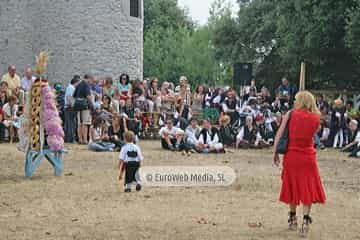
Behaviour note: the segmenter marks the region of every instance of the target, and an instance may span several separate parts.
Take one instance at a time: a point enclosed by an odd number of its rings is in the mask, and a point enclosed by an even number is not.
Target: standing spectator
[[[342,100],[337,98],[334,102],[332,110],[331,118],[330,123],[330,140],[332,141],[333,147],[334,148],[338,148],[336,147],[342,148],[344,143],[344,129],[346,128],[345,115],[345,111]]]
[[[16,104],[18,100],[17,99],[15,96],[10,96],[7,103],[3,106],[2,110],[4,114],[4,120],[3,122],[5,126],[9,131],[10,143],[13,143],[16,133],[17,129],[21,126],[19,126],[18,116],[17,118],[18,105]]]
[[[28,66],[25,70],[25,74],[21,81],[21,88],[26,92],[30,91],[31,89],[32,83],[37,79],[33,76],[32,69],[29,67]]]
[[[75,143],[76,139],[76,112],[72,110],[72,108],[74,101],[73,96],[76,88],[80,82],[81,81],[80,76],[76,75],[75,75],[68,86],[67,87],[65,91],[64,108],[64,114],[65,120],[64,122],[65,142],[70,143]]]
[[[285,76],[283,79],[282,77],[282,82],[280,86],[278,87],[277,92],[277,96],[280,100],[281,105],[286,107],[289,108],[293,105],[294,99],[295,96],[298,91],[297,87],[289,82],[287,78]]]
[[[79,99],[79,103],[81,101],[86,101],[87,99],[87,107],[82,108],[82,109],[77,112],[78,134],[78,139],[80,144],[87,144],[88,142],[88,137],[89,125],[90,127],[92,121],[90,108],[94,106],[94,100],[91,94],[90,82],[94,81],[95,77],[96,76],[90,75],[86,75],[87,79],[82,80],[76,87],[74,94],[74,107],[76,107],[76,103]]]

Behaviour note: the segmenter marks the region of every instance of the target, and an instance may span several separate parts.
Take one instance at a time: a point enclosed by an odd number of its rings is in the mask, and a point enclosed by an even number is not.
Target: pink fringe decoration
[[[59,116],[58,110],[57,110],[55,101],[55,97],[50,87],[46,86],[42,88],[42,107],[43,105],[42,114],[42,125],[44,126],[47,137],[47,142],[49,146],[51,151],[59,151],[63,150],[64,146],[64,132],[61,124],[62,122]]]

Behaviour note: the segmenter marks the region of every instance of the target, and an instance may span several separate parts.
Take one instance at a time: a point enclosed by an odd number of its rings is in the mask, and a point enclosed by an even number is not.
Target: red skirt
[[[309,205],[317,203],[325,204],[326,197],[321,180],[316,160],[316,153],[309,154],[309,152],[293,151],[289,150],[287,154],[284,156],[282,176],[282,186],[279,200],[287,204],[299,205],[301,203],[305,205]]]

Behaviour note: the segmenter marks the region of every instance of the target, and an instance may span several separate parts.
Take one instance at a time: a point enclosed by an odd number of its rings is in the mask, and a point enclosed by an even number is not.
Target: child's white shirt
[[[144,159],[140,148],[136,145],[132,143],[127,143],[126,145],[122,147],[121,152],[120,150],[119,160],[121,160],[125,162],[139,162],[144,160],[142,159]],[[128,152],[137,152],[137,157],[130,157],[128,156]]]

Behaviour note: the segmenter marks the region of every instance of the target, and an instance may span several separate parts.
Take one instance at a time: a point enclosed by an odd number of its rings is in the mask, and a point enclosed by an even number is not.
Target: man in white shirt
[[[27,67],[25,70],[25,74],[21,81],[21,87],[25,92],[29,92],[27,91],[31,90],[32,83],[37,79],[33,76],[32,70],[30,67]]]
[[[160,129],[159,134],[161,137],[161,143],[163,148],[168,150],[175,151],[179,151],[180,149],[180,144],[182,143],[184,136],[184,132],[182,129],[175,127],[174,126],[173,120],[167,120],[165,126]]]
[[[216,128],[212,128],[212,126],[210,120],[206,119],[204,120],[203,121],[203,127],[200,133],[200,135],[198,141],[197,150],[202,153],[225,153],[224,147],[220,140],[219,136],[218,131]]]
[[[76,112],[72,110],[72,107],[74,99],[73,97],[76,87],[80,83],[81,79],[80,76],[76,75],[77,76],[74,76],[70,83],[67,87],[65,93],[64,115],[65,120],[64,123],[65,138],[65,142],[70,143],[75,143],[75,135],[77,126],[76,123],[76,118],[77,114]]]
[[[192,147],[196,147],[198,144],[198,139],[197,139],[199,135],[201,130],[199,126],[198,127],[198,122],[196,119],[192,119],[189,126],[185,129],[185,140],[186,144]]]

